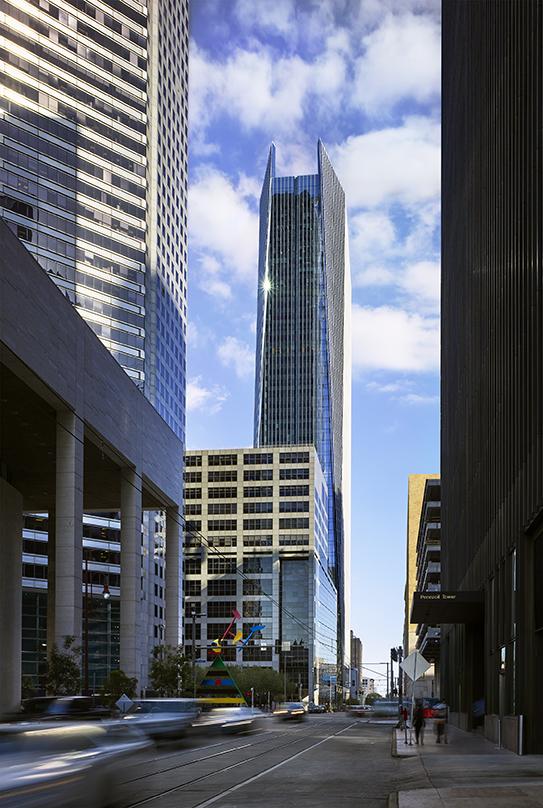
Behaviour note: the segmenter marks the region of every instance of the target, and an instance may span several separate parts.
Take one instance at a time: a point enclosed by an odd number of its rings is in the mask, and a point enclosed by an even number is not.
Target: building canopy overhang
[[[477,591],[463,591],[453,592],[449,591],[431,592],[414,592],[411,614],[411,622],[418,624],[423,623],[427,625],[481,623],[484,615],[484,599],[483,592]]]

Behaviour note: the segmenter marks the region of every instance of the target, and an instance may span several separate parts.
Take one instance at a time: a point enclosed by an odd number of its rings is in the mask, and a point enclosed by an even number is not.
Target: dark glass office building
[[[449,702],[452,720],[464,727],[483,726],[487,736],[516,751],[543,753],[543,701],[541,697],[541,672],[543,664],[543,353],[543,253],[542,224],[543,192],[543,4],[537,0],[504,0],[500,2],[443,0],[442,413],[442,590],[484,593],[484,610],[457,624],[442,627],[442,696]]]
[[[275,145],[271,146],[260,202],[260,231],[254,441],[257,447],[313,444],[316,449],[326,480],[328,492],[328,544],[320,561],[332,576],[338,591],[338,642],[340,667],[349,653],[349,627],[350,489],[350,283],[345,196],[323,145],[318,143],[318,174],[304,176],[277,177],[275,170]]]

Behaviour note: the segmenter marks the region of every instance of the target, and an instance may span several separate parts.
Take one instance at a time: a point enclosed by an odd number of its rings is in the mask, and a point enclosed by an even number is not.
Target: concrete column
[[[123,468],[121,472],[121,587],[120,610],[120,667],[128,676],[140,679],[141,653],[142,643],[140,619],[141,613],[141,583],[142,569],[141,560],[142,498],[141,479],[132,468]]]
[[[166,601],[165,632],[165,643],[175,647],[182,643],[183,604],[182,577],[182,554],[179,509],[174,506],[166,509],[166,563],[165,567],[166,585],[165,597]]]
[[[0,569],[0,713],[14,711],[21,701],[21,678],[22,596],[21,573],[23,515],[23,501],[19,492],[0,478],[0,554],[1,558]]]
[[[53,646],[56,642],[55,629],[56,622],[55,617],[56,593],[55,579],[56,563],[56,528],[55,507],[51,506],[48,512],[48,540],[47,544],[48,562],[47,604],[47,651],[48,657],[52,652]]]
[[[82,421],[71,411],[57,412],[56,463],[55,542],[54,583],[50,595],[54,600],[54,611],[52,603],[48,610],[48,616],[54,614],[54,624],[51,628],[56,643],[60,649],[66,636],[74,636],[77,645],[81,645],[82,627],[82,536],[84,431]]]

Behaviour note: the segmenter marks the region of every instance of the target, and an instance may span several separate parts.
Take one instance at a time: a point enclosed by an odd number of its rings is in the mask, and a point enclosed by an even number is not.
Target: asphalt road
[[[299,808],[340,808],[384,808],[390,792],[406,787],[405,768],[401,771],[401,761],[391,757],[391,725],[379,724],[338,715],[310,716],[302,723],[268,721],[264,729],[228,737],[215,737],[187,740],[179,748],[158,750],[129,774],[122,788],[122,808],[145,806],[152,808],[239,808]],[[422,787],[424,783],[411,782],[407,787]]]

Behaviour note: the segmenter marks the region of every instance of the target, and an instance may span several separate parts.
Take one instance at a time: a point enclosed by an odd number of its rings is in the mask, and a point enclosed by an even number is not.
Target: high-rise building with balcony
[[[187,244],[187,207],[188,0],[5,0],[0,13],[2,28],[0,78],[0,214],[182,441],[185,428],[185,368]],[[164,635],[163,517],[159,514],[147,518],[142,556],[144,626],[151,645]],[[114,549],[105,542],[102,554],[89,550],[89,579],[119,575],[106,563]],[[24,577],[25,591],[43,597],[45,579],[29,575]],[[40,604],[29,596],[25,608],[39,621]],[[46,553],[32,568],[43,573],[47,547],[43,541],[35,546]],[[101,519],[95,520],[93,541],[100,542]],[[109,533],[115,530],[113,515],[107,515]],[[111,609],[115,612],[116,590],[112,587]]]
[[[414,592],[439,592],[441,588],[440,547],[441,516],[440,509],[440,475],[411,474],[408,479],[406,559],[406,572],[403,650],[406,657],[417,648],[428,661],[439,664],[439,645],[440,627],[414,623],[411,620]],[[433,667],[417,682],[415,696],[438,696],[435,668]],[[411,695],[411,681],[404,676],[405,693]]]
[[[311,444],[315,447],[329,490],[327,523],[328,532],[325,562],[336,583],[338,594],[338,664],[347,685],[350,648],[349,619],[350,537],[350,400],[351,396],[350,355],[350,277],[345,196],[323,145],[318,141],[318,174],[303,176],[277,177],[275,169],[275,145],[271,146],[260,202],[260,226],[254,440],[257,447]]]

